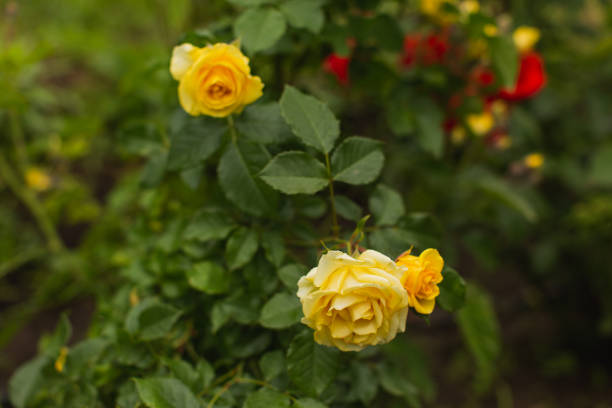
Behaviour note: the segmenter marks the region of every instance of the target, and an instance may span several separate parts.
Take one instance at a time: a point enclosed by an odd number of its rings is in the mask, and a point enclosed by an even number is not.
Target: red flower
[[[449,45],[447,40],[444,36],[432,34],[433,35],[428,36],[426,40],[423,55],[423,59],[425,64],[429,65],[442,62],[443,59],[449,49]]]
[[[445,35],[432,34],[423,39],[420,34],[411,34],[404,37],[404,52],[401,59],[401,63],[407,68],[416,62],[421,62],[426,65],[431,65],[437,63],[441,63],[450,48],[447,39]]]
[[[530,52],[521,56],[519,74],[514,89],[502,89],[499,95],[502,100],[515,101],[526,99],[532,97],[542,89],[546,82],[546,75],[544,69],[543,61],[540,55],[535,52]]]
[[[494,82],[495,78],[495,77],[492,71],[486,68],[483,68],[478,74],[477,79],[480,85],[484,86],[485,87],[489,86]]]
[[[350,57],[342,57],[332,52],[324,61],[323,66],[326,71],[335,75],[339,83],[344,85],[348,84],[349,80],[348,75],[348,70],[350,61]]]
[[[421,38],[419,34],[412,35],[406,35],[404,39],[404,46],[403,44],[404,52],[401,61],[402,64],[407,67],[411,65],[416,59],[419,46],[420,42],[421,42]]]

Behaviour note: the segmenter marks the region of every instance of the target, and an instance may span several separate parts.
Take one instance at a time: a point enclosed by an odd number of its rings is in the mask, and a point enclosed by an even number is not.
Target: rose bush
[[[585,31],[583,42],[568,41],[567,13],[548,1],[511,3],[463,1],[343,0],[260,0],[141,2],[68,1],[71,7],[59,8],[39,2],[8,2],[1,29],[8,41],[0,53],[0,120],[7,137],[0,140],[0,255],[0,278],[1,314],[0,345],[44,307],[74,305],[53,332],[40,338],[37,356],[14,372],[7,388],[14,407],[314,407],[475,405],[529,400],[535,385],[594,366],[594,385],[605,382],[605,358],[592,361],[571,347],[608,350],[600,334],[610,332],[609,280],[601,271],[609,235],[607,113],[609,98],[603,85],[588,92],[598,97],[586,105],[577,98],[605,70],[606,30]],[[516,374],[539,376],[524,387],[514,387]],[[90,324],[83,323],[87,309],[77,300],[97,304]],[[579,56],[568,65],[550,44]],[[567,318],[577,310],[588,311],[579,323]],[[593,44],[589,51],[578,52],[576,44]],[[18,361],[18,353],[8,352],[5,359]],[[592,10],[580,18],[597,20]],[[20,6],[25,14],[12,21]]]

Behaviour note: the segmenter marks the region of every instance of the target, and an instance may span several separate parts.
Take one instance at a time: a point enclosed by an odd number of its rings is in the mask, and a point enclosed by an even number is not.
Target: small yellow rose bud
[[[462,14],[467,15],[471,14],[476,13],[480,10],[480,5],[478,1],[476,0],[465,0],[460,3],[459,8]]]
[[[466,137],[466,133],[465,129],[461,126],[454,126],[451,132],[451,140],[454,144],[458,145],[463,143],[465,141]]]
[[[54,368],[55,368],[57,372],[63,372],[65,364],[69,349],[66,347],[61,347],[59,355],[54,364]]]
[[[49,189],[52,181],[50,176],[43,170],[35,167],[31,167],[26,171],[25,178],[27,185],[31,188],[37,191],[44,191]]]
[[[525,53],[531,50],[538,41],[540,37],[540,32],[537,28],[525,26],[521,26],[514,30],[513,35],[513,41],[516,47],[520,53]]]
[[[486,36],[491,37],[498,35],[499,31],[498,27],[496,25],[492,24],[487,24],[483,27],[483,31]]]
[[[330,251],[321,257],[317,266],[299,280],[297,294],[302,304],[304,316],[302,322],[314,330],[314,339],[319,344],[336,347],[343,351],[358,351],[370,345],[388,343],[400,332],[404,332],[408,308],[408,295],[400,280],[407,269],[398,265],[385,255],[373,250],[366,251],[352,256],[339,251]]]
[[[411,255],[411,250],[406,251],[396,260],[397,264],[407,268],[406,272],[402,279],[403,284],[409,296],[409,305],[415,309],[419,314],[431,314],[435,306],[435,299],[440,293],[439,289],[437,285],[443,280],[442,271],[444,264],[444,260],[436,249],[427,249],[421,253],[418,257]]]
[[[489,132],[493,128],[494,124],[494,120],[493,115],[489,112],[486,111],[479,114],[471,114],[467,116],[466,120],[469,127],[474,134],[478,136],[482,136]]]
[[[540,153],[531,153],[524,158],[524,163],[528,168],[535,169],[540,168],[544,163],[544,156]]]
[[[240,113],[246,105],[252,103],[262,95],[263,83],[259,77],[251,75],[248,59],[235,44],[218,43],[201,48],[185,43],[174,48],[170,66],[170,71],[173,77],[179,81],[178,95],[181,105],[186,112],[192,116],[205,115],[216,117],[225,117],[233,113]]]

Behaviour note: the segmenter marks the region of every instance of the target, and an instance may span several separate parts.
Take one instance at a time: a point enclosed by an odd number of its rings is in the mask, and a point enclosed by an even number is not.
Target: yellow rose
[[[435,305],[435,299],[439,294],[439,289],[437,285],[443,280],[441,272],[444,265],[443,259],[436,249],[427,249],[421,253],[418,257],[410,254],[411,250],[405,252],[396,260],[397,264],[407,268],[405,274],[402,278],[403,285],[408,294],[409,300],[409,305],[415,309],[419,314],[431,314]]]
[[[544,163],[544,156],[540,153],[531,153],[524,158],[524,162],[526,166],[532,169],[536,169],[541,167]]]
[[[215,117],[225,117],[235,112],[241,112],[244,107],[258,99],[262,94],[263,84],[260,77],[250,75],[249,59],[233,44],[219,43],[200,48],[187,43],[174,48],[171,60],[170,71],[173,77],[179,81],[178,95],[181,105],[188,114],[195,116],[203,114]]]
[[[516,47],[520,53],[525,53],[530,51],[535,45],[539,40],[540,36],[540,32],[537,28],[526,26],[520,26],[514,30],[513,35],[513,41]]]
[[[343,351],[358,351],[367,346],[386,343],[392,340],[398,332],[404,332],[408,308],[408,296],[400,281],[406,269],[395,264],[391,259],[380,253],[372,250],[367,250],[356,257],[337,251],[330,251],[320,258],[318,266],[314,268],[298,282],[298,296],[302,303],[304,316],[302,322],[315,330],[314,337],[316,342],[323,345],[334,346]]]
[[[466,117],[466,121],[469,127],[474,134],[478,136],[482,136],[489,132],[493,127],[495,123],[493,115],[489,112],[485,111],[478,114],[470,114]]]

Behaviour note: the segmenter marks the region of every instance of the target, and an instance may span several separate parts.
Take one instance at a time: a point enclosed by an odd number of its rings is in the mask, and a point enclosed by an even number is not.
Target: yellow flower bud
[[[179,81],[178,93],[180,102],[184,110],[192,116],[205,115],[216,117],[225,117],[235,112],[240,113],[244,107],[258,99],[262,94],[263,84],[260,78],[250,74],[249,60],[236,45],[232,44],[219,43],[201,48],[185,43],[174,48],[170,66],[170,71],[173,77]]]
[[[298,296],[302,304],[304,316],[302,322],[315,330],[314,338],[317,343],[329,346],[334,346],[343,351],[358,351],[367,346],[388,343],[400,332],[404,332],[408,308],[408,295],[400,280],[407,270],[386,256],[374,250],[368,250],[354,257],[339,251],[330,251],[320,258],[318,265],[298,282]]]
[[[487,24],[483,27],[483,31],[486,36],[491,37],[498,35],[499,31],[498,27],[496,25],[492,24]]]
[[[452,129],[451,134],[451,140],[453,143],[458,145],[464,142],[466,137],[466,133],[465,129],[461,126],[456,126]]]
[[[530,51],[538,41],[540,37],[540,32],[537,28],[525,26],[521,26],[514,30],[513,35],[513,41],[516,47],[520,53],[524,53]]]
[[[524,158],[524,163],[528,168],[535,169],[540,168],[544,163],[544,156],[540,153],[531,153]]]
[[[27,185],[31,188],[37,191],[44,191],[49,189],[52,181],[50,176],[43,170],[35,167],[31,167],[26,171],[25,178]]]
[[[435,306],[435,299],[440,293],[439,289],[437,285],[443,280],[442,271],[444,264],[444,260],[436,249],[427,249],[421,253],[418,257],[411,255],[411,250],[404,252],[396,261],[398,265],[406,267],[407,269],[402,280],[404,286],[409,296],[409,305],[415,309],[419,314],[431,314]]]
[[[480,10],[480,5],[478,1],[476,0],[463,0],[459,6],[460,11],[465,15],[476,13]]]
[[[68,353],[69,349],[66,347],[61,347],[59,355],[54,364],[54,368],[55,368],[57,372],[63,372],[63,371]]]
[[[479,114],[471,114],[467,116],[466,120],[469,127],[474,134],[478,136],[482,136],[489,132],[493,128],[494,124],[494,120],[493,115],[489,112],[486,111]]]

